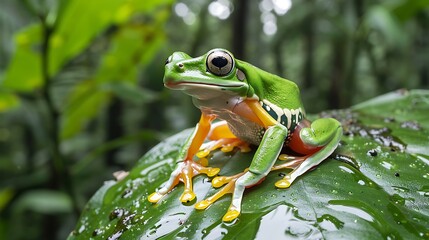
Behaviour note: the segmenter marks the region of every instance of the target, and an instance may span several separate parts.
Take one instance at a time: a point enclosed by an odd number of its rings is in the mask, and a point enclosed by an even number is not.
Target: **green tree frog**
[[[313,168],[329,157],[337,147],[342,135],[342,126],[337,120],[330,118],[317,119],[312,123],[305,119],[305,112],[300,97],[300,91],[295,83],[262,70],[248,63],[234,58],[230,52],[224,49],[214,49],[195,59],[182,52],[175,52],[167,59],[165,67],[164,85],[168,88],[181,91],[192,97],[194,105],[201,110],[201,118],[193,132],[188,138],[178,156],[176,166],[167,182],[147,198],[151,202],[156,203],[180,182],[184,183],[185,189],[179,200],[183,202],[192,201],[196,196],[193,191],[192,182],[193,177],[199,174],[205,174],[210,177],[216,176],[221,169],[209,167],[194,160],[194,155],[204,159],[211,151],[221,148],[222,151],[231,151],[235,146],[245,152],[249,150],[249,144],[257,147],[250,166],[241,173],[234,176],[217,176],[211,181],[214,187],[225,186],[212,196],[195,204],[195,208],[204,209],[226,194],[232,193],[232,201],[222,221],[232,221],[240,215],[242,198],[245,188],[251,187],[261,182],[270,171],[287,168],[294,169],[274,185],[279,188],[288,188],[296,178]],[[286,160],[275,166],[275,164],[284,146],[297,153],[297,157],[281,155],[280,160]],[[214,118],[222,121],[213,122]],[[211,141],[205,143],[206,138]]]

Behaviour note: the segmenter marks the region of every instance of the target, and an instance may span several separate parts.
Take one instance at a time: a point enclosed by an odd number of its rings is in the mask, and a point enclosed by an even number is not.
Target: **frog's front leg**
[[[227,212],[223,217],[223,221],[232,221],[240,215],[242,198],[245,188],[247,188],[257,184],[262,181],[269,172],[276,161],[288,132],[285,126],[279,124],[269,127],[268,127],[258,148],[248,170],[246,170],[244,174],[239,174],[237,179],[231,181],[217,193],[213,196],[196,204],[196,209],[205,209],[220,197],[228,193],[233,193],[231,204]]]
[[[332,118],[323,118],[314,121],[309,126],[296,129],[299,131],[294,131],[290,147],[294,150],[306,150],[317,149],[314,153],[309,154],[309,156],[292,171],[286,175],[283,179],[278,181],[275,185],[279,188],[288,188],[295,179],[320,163],[332,154],[340,142],[342,134],[342,130],[341,123]],[[276,169],[280,169],[281,165],[276,167]]]
[[[193,157],[197,152],[204,141],[211,128],[211,123],[214,118],[214,116],[203,113],[200,120],[192,134],[187,140],[181,150],[177,158],[177,162],[175,170],[171,174],[169,179],[160,189],[153,193],[148,198],[148,200],[153,203],[157,202],[165,195],[175,187],[179,182],[183,182],[186,188],[180,198],[181,202],[187,202],[192,201],[195,197],[192,184],[192,178],[195,176],[203,173],[210,177],[215,175],[221,170],[217,168],[204,167],[193,161]]]

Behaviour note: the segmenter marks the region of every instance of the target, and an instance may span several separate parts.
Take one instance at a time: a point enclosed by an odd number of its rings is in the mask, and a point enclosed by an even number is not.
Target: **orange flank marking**
[[[261,126],[264,126],[263,122],[260,119],[255,113],[251,107],[249,106],[248,102],[254,102],[258,104],[259,106],[259,103],[255,100],[246,100],[238,104],[234,107],[233,112]]]
[[[256,116],[262,124],[260,124],[266,128],[267,128],[271,126],[276,125],[278,122],[270,115],[264,110],[258,101],[254,100],[247,100],[245,101],[248,106]]]

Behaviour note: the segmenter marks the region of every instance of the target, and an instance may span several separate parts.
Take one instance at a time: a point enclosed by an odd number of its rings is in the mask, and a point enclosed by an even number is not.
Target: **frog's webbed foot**
[[[212,187],[218,188],[224,185],[226,185],[213,195],[202,201],[198,202],[194,207],[199,210],[204,210],[215,202],[222,197],[227,194],[233,193],[233,199],[231,204],[227,212],[223,217],[223,221],[228,222],[232,221],[240,215],[241,207],[242,196],[244,189],[252,186],[257,184],[264,179],[259,175],[251,173],[247,167],[243,172],[237,174],[232,176],[218,176],[212,179]],[[287,160],[287,162],[272,167],[271,170],[272,171],[283,169],[293,169],[300,165],[306,158],[308,156],[298,157],[284,155],[282,155],[278,158],[281,160]],[[238,187],[236,182],[240,179]]]
[[[208,156],[212,151],[219,149],[223,152],[231,152],[235,147],[239,148],[241,152],[247,152],[251,151],[251,150],[248,143],[241,140],[237,138],[223,138],[215,140],[203,144],[200,149],[200,151],[195,155],[199,158],[204,158]]]
[[[201,174],[205,174],[210,177],[217,175],[220,170],[221,169],[217,168],[205,167],[191,160],[188,160],[178,163],[176,169],[172,173],[168,181],[157,191],[151,194],[148,198],[149,201],[153,203],[157,203],[160,199],[173,189],[179,182],[183,182],[185,187],[184,191],[180,198],[180,202],[188,202],[193,200],[196,196],[193,191],[192,178],[197,175]]]
[[[231,204],[228,209],[227,213],[223,216],[222,220],[226,222],[231,222],[239,216],[241,212],[241,204],[245,188],[251,187],[261,182],[265,178],[261,175],[252,173],[247,168],[244,172],[231,176],[221,176],[217,177],[212,180],[212,185],[215,187],[220,187],[226,183],[226,185],[213,195],[206,199],[196,204],[195,208],[199,210],[204,210],[220,198],[227,194],[231,193],[233,194]]]
[[[198,202],[195,206],[196,209],[201,210],[205,209],[215,202],[220,198],[227,194],[232,193],[234,189],[236,180],[247,172],[247,168],[245,171],[235,175],[231,176],[218,176],[213,179],[212,180],[212,186],[216,188],[218,188],[224,185],[226,185],[225,186],[213,195],[210,197],[202,201]]]
[[[286,154],[282,154],[277,158],[280,160],[285,162],[280,164],[272,166],[271,171],[273,171],[283,169],[294,169],[300,165],[303,161],[307,159],[310,155],[302,156],[291,156]]]
[[[272,171],[284,169],[295,169],[299,167],[310,155],[304,156],[292,156],[284,154],[279,155],[279,160],[287,162],[283,163],[273,166],[271,170]],[[288,188],[291,184],[286,177],[276,182],[275,185],[278,188]]]

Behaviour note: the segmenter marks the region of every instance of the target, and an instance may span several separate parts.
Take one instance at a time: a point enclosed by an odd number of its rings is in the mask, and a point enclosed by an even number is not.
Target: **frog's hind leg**
[[[303,157],[293,160],[289,163],[284,164],[283,168],[289,167],[295,169],[288,174],[282,179],[275,183],[276,187],[281,188],[288,188],[295,179],[320,163],[332,154],[338,145],[342,135],[342,128],[340,123],[336,120],[332,118],[324,118],[314,121],[310,126],[299,129],[299,132],[293,134],[299,134],[299,140],[304,145],[300,148],[313,149],[318,149],[315,152]]]
[[[248,152],[251,150],[248,143],[245,142],[236,137],[230,130],[228,126],[226,121],[221,121],[212,125],[212,129],[210,131],[208,135],[209,142],[205,143],[201,146],[200,151],[195,155],[200,158],[204,158],[209,155],[213,151],[219,149],[224,152],[231,152],[235,147],[239,148],[241,152]]]
[[[218,187],[226,183],[227,183],[221,190],[212,196],[196,204],[196,209],[204,209],[221,197],[228,193],[232,193],[232,200],[227,212],[223,217],[223,221],[230,222],[239,216],[241,211],[241,204],[245,188],[249,188],[260,183],[270,171],[280,153],[284,141],[287,135],[287,129],[281,125],[276,125],[268,128],[263,137],[261,144],[258,148],[248,169],[243,172],[233,176],[225,177],[221,176],[213,179],[212,184],[213,186]]]

